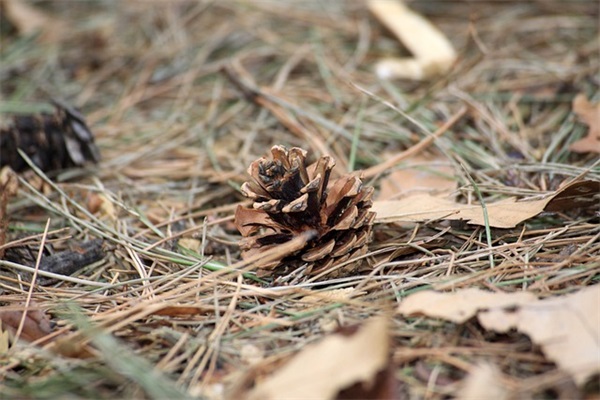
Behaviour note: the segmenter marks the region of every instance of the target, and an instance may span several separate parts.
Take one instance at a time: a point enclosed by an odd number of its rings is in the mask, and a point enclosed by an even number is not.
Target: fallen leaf
[[[434,195],[446,194],[451,192],[456,186],[456,181],[450,177],[454,175],[454,170],[446,161],[429,156],[421,155],[416,155],[405,160],[406,164],[404,168],[393,171],[387,176],[380,181],[380,189],[377,198],[379,200],[387,200],[401,193],[405,194],[410,193],[428,193]]]
[[[457,395],[457,399],[462,400],[470,400],[491,399],[502,400],[510,398],[510,394],[506,387],[500,383],[502,375],[496,366],[489,364],[476,365],[464,381],[462,387]]]
[[[600,285],[590,286],[573,294],[541,300],[519,307],[516,311],[494,308],[481,312],[478,316],[480,322],[483,327],[500,332],[505,332],[513,328],[528,335],[534,342],[540,345],[544,354],[561,368],[572,376],[577,384],[581,385],[591,376],[600,372],[600,313],[598,309],[600,302]]]
[[[151,315],[160,315],[174,317],[185,317],[197,315],[201,315],[206,314],[213,310],[208,307],[193,306],[179,305],[165,305],[165,306],[151,313]]]
[[[19,339],[31,342],[46,336],[52,332],[52,330],[49,319],[44,312],[38,309],[30,309],[27,313]],[[0,321],[5,330],[13,336],[15,335],[21,322],[23,311],[21,310],[16,310],[12,307],[4,306],[6,307],[0,307]]]
[[[445,293],[427,290],[415,293],[403,300],[399,307],[399,311],[403,314],[412,316],[419,315],[425,315],[436,318],[442,318],[457,323],[462,323],[476,315],[479,310],[485,309],[491,307],[512,307],[530,303],[538,298],[529,292],[507,293],[497,293],[485,291],[474,288],[470,288],[451,293]]]
[[[569,148],[572,152],[584,153],[591,152],[600,153],[600,103],[592,104],[584,94],[579,94],[573,99],[572,108],[575,114],[577,114],[582,121],[589,126],[589,131],[585,137],[572,143]]]
[[[598,204],[597,196],[600,192],[600,181],[578,181],[565,186],[546,198],[538,200],[518,200],[511,198],[498,202],[486,204],[490,226],[498,228],[512,228],[524,221],[537,215],[543,211],[565,211],[573,208],[594,206]],[[418,222],[441,219],[454,220],[464,220],[471,224],[484,226],[485,222],[482,207],[478,205],[468,205],[455,203],[454,201],[425,194],[421,194],[398,200],[389,200],[375,201],[371,209],[377,213],[375,223],[406,222]]]
[[[389,362],[389,345],[388,322],[386,318],[380,317],[367,322],[352,333],[339,333],[330,335],[318,343],[307,346],[296,355],[286,364],[257,385],[248,395],[248,399],[276,399],[291,398],[334,399],[341,391],[361,382],[365,388],[372,388],[378,373],[386,369]]]
[[[574,378],[575,382],[581,385],[591,376],[600,372],[600,314],[597,309],[600,302],[600,284],[582,289],[576,293],[564,296],[539,300],[532,294],[526,292],[510,293],[494,293],[476,289],[467,289],[452,293],[441,293],[433,291],[419,292],[407,297],[399,306],[399,312],[405,316],[424,315],[461,323],[476,315],[481,325],[486,329],[502,332],[514,329],[529,336],[531,340],[539,345],[546,356]]]
[[[381,78],[385,79],[402,78],[418,80],[426,79],[445,72],[450,69],[456,59],[456,53],[452,45],[443,33],[422,16],[409,9],[401,0],[369,0],[368,7],[377,19],[389,29],[406,47],[415,58],[390,58],[379,61],[375,68],[377,75]]]

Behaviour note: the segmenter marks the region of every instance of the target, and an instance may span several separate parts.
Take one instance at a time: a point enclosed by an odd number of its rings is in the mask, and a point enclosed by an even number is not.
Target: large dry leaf
[[[571,144],[569,148],[572,152],[584,153],[591,152],[600,153],[600,103],[591,104],[585,95],[579,94],[573,101],[572,108],[582,121],[589,126],[589,131],[585,137]]]
[[[600,182],[594,181],[579,181],[565,186],[544,199],[529,201],[518,201],[512,198],[486,205],[490,226],[500,228],[511,228],[524,221],[537,215],[543,211],[563,211],[580,207],[596,206],[599,202],[597,197],[600,192]],[[459,204],[447,199],[439,198],[426,194],[422,194],[398,200],[379,201],[374,202],[372,209],[377,214],[375,222],[379,223],[400,222],[418,222],[441,219],[456,220],[465,220],[470,224],[485,225],[483,209],[480,205],[471,205]]]
[[[377,198],[379,200],[387,200],[401,193],[426,193],[438,196],[442,194],[450,193],[456,186],[456,181],[451,178],[454,173],[454,169],[444,159],[431,156],[419,155],[405,159],[406,167],[394,171],[380,181],[380,189]]]
[[[480,322],[486,329],[490,329],[500,332],[505,332],[513,328],[528,335],[534,342],[540,345],[545,355],[573,377],[578,384],[582,384],[591,376],[600,372],[600,284],[582,289],[578,292],[570,295],[542,300],[520,307],[515,311],[495,308],[479,313],[478,317]]]
[[[426,79],[445,72],[450,69],[456,58],[456,52],[444,34],[422,16],[409,9],[401,0],[369,0],[368,5],[370,10],[406,47],[413,54],[414,58],[390,58],[379,61],[376,66],[376,72],[379,77],[387,79],[396,78],[402,78],[419,80]]]
[[[366,323],[351,335],[333,334],[316,344],[307,346],[289,362],[269,377],[257,385],[249,394],[248,398],[265,400],[270,399],[334,399],[339,392],[357,383],[363,382],[368,386],[374,381],[379,373],[385,370],[389,360],[389,349],[388,322],[386,318],[376,318]]]
[[[600,302],[600,285],[585,288],[574,294],[553,298],[539,300],[530,293],[523,292],[507,294],[489,292],[477,289],[467,289],[452,293],[442,293],[427,291],[416,293],[406,298],[399,307],[399,312],[406,316],[423,315],[441,318],[456,322],[463,322],[476,315],[484,328],[504,333],[512,328],[527,335],[542,348],[545,355],[573,377],[578,384],[582,384],[591,376],[600,372],[600,313],[598,309]]]

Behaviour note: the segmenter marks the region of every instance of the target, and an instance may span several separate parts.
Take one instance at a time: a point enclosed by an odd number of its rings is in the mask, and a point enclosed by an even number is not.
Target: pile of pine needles
[[[512,229],[491,229],[491,256],[485,228],[437,221],[410,225],[377,225],[366,262],[369,268],[354,276],[327,280],[302,277],[256,278],[253,265],[241,261],[232,215],[237,205],[249,202],[238,192],[249,164],[276,144],[306,148],[314,159],[325,152],[335,158],[340,173],[381,165],[387,156],[412,148],[457,114],[461,117],[425,150],[454,164],[455,194],[458,201],[476,199],[476,188],[487,202],[514,196],[522,198],[555,190],[565,180],[586,174],[588,179],[600,180],[600,169],[589,169],[598,155],[571,153],[568,145],[583,135],[586,129],[571,112],[571,100],[579,93],[599,93],[598,8],[594,2],[491,2],[472,1],[416,2],[412,5],[442,29],[460,56],[449,73],[424,82],[378,80],[371,68],[380,57],[401,52],[397,41],[374,20],[362,2],[53,2],[37,5],[67,32],[60,40],[19,34],[9,22],[1,24],[1,116],[45,110],[51,97],[58,97],[82,108],[103,156],[99,166],[45,174],[39,170],[19,175],[20,192],[8,203],[8,246],[62,249],[94,239],[103,239],[104,259],[44,286],[32,281],[33,269],[0,260],[0,306],[15,308],[35,305],[53,320],[52,335],[32,345],[22,341],[0,357],[0,390],[3,398],[55,398],[68,392],[72,398],[139,398],[222,397],[255,376],[269,374],[285,358],[336,329],[394,309],[401,298],[419,290],[477,287],[495,291],[530,291],[541,297],[567,293],[600,280],[600,241],[597,215],[574,213],[542,215]],[[516,393],[553,398],[575,391],[571,378],[556,368],[526,336],[517,333],[491,334],[472,321],[461,325],[424,318],[395,317],[393,321],[394,363],[404,398],[443,398],[456,393],[459,382],[480,359],[492,360],[509,377]],[[377,188],[390,172],[404,167],[400,161],[365,180]],[[346,288],[345,295],[307,302],[305,296]],[[248,86],[244,92],[235,78]]]

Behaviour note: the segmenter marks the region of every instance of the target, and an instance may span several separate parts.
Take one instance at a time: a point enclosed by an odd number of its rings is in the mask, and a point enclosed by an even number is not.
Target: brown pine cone
[[[238,206],[235,217],[236,226],[244,238],[240,242],[243,258],[247,258],[284,243],[304,232],[315,231],[314,239],[308,241],[302,249],[291,254],[284,254],[279,260],[259,266],[262,276],[272,271],[278,274],[306,265],[305,275],[316,275],[348,260],[366,253],[375,213],[371,211],[373,187],[363,185],[357,174],[349,174],[338,179],[329,186],[329,178],[335,162],[330,156],[323,156],[314,164],[307,167],[305,163],[306,151],[299,148],[287,149],[281,145],[271,148],[273,159],[260,158],[251,164],[248,171],[252,179],[242,185],[242,194],[254,200],[252,208]],[[334,270],[327,277],[346,276],[359,267],[355,262]]]
[[[30,168],[17,151],[19,148],[43,171],[57,170],[70,167],[81,166],[86,162],[98,162],[101,156],[95,144],[93,135],[87,126],[84,117],[75,109],[58,101],[54,101],[55,109],[54,115],[46,113],[14,117],[12,125],[7,128],[0,129],[0,166],[8,165],[15,171],[19,172]]]

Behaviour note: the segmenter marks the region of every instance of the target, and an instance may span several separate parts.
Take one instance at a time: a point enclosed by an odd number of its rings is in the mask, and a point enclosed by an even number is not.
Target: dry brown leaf
[[[464,381],[463,386],[459,392],[457,399],[464,400],[473,400],[488,399],[503,400],[509,398],[509,393],[506,387],[501,384],[501,379],[502,375],[495,365],[489,364],[482,364],[473,368],[473,369]]]
[[[589,126],[589,131],[585,137],[571,144],[569,148],[572,152],[584,153],[591,152],[600,153],[600,103],[592,104],[584,94],[580,94],[573,99],[572,107],[573,111],[577,114],[582,121]]]
[[[513,328],[529,336],[532,341],[540,345],[545,355],[573,377],[578,384],[582,384],[591,376],[600,372],[600,314],[597,309],[600,302],[600,284],[582,289],[576,293],[560,297],[539,300],[528,292],[510,293],[494,293],[476,289],[467,289],[452,293],[441,293],[430,291],[416,293],[406,298],[399,307],[399,312],[407,316],[424,315],[446,319],[455,322],[463,322],[476,314],[483,328],[501,332],[505,332]]]
[[[64,31],[64,23],[56,17],[51,17],[35,7],[30,5],[22,0],[3,0],[1,6],[3,11],[8,19],[21,34],[28,35],[40,32],[39,40],[46,43],[55,41],[63,35]]]
[[[32,309],[27,312],[21,333],[19,338],[31,342],[46,336],[47,335],[52,332],[49,318],[47,317],[45,313],[38,309]],[[21,322],[23,311],[8,307],[2,307],[0,310],[0,321],[4,329],[12,335],[16,333]]]
[[[600,182],[594,181],[579,181],[568,185],[558,190],[552,195],[540,200],[526,201],[517,201],[513,198],[486,205],[490,226],[498,228],[511,228],[524,221],[537,215],[543,211],[565,211],[573,208],[594,206],[598,204],[597,196],[600,192]],[[480,225],[485,225],[483,210],[480,205],[471,205],[459,204],[447,199],[439,198],[430,195],[422,194],[398,200],[375,201],[371,209],[377,213],[375,223],[404,222],[417,222],[440,219],[457,220],[466,220],[469,224]]]
[[[370,10],[382,24],[386,26],[405,46],[413,54],[414,58],[392,58],[384,59],[378,62],[375,69],[378,76],[385,79],[402,78],[419,80],[426,79],[445,72],[451,67],[456,59],[456,52],[444,34],[426,19],[409,8],[400,0],[369,0],[368,6]]]
[[[389,347],[388,322],[386,318],[380,317],[367,322],[351,335],[335,334],[329,336],[318,343],[307,346],[289,362],[255,387],[249,394],[248,399],[280,399],[291,398],[334,399],[340,391],[359,382],[365,382],[367,386],[371,384],[379,373],[385,369],[389,361]]]
[[[448,177],[453,175],[453,169],[442,159],[437,159],[431,156],[417,155],[406,159],[407,167],[394,171],[381,180],[381,184],[377,199],[380,200],[387,200],[401,193],[426,193],[437,195],[448,193],[452,191],[456,186],[456,181]]]
[[[196,315],[206,314],[209,312],[207,308],[203,307],[194,306],[178,305],[167,305],[150,314],[153,315],[159,315],[175,317],[186,317]]]
[[[429,290],[415,293],[403,300],[399,307],[399,311],[403,314],[412,316],[417,315],[426,315],[430,317],[441,318],[457,323],[462,323],[473,317],[480,310],[491,307],[512,307],[530,303],[537,300],[536,296],[528,292],[510,293],[497,293],[485,291],[474,288],[469,288],[452,293],[443,293]]]
[[[582,289],[578,292],[569,295],[541,300],[519,307],[516,311],[494,308],[479,313],[478,317],[481,324],[485,328],[501,332],[505,332],[513,328],[528,335],[534,342],[540,345],[544,354],[561,368],[572,376],[577,384],[581,385],[591,376],[600,372],[600,313],[598,309],[600,302],[600,284]]]

